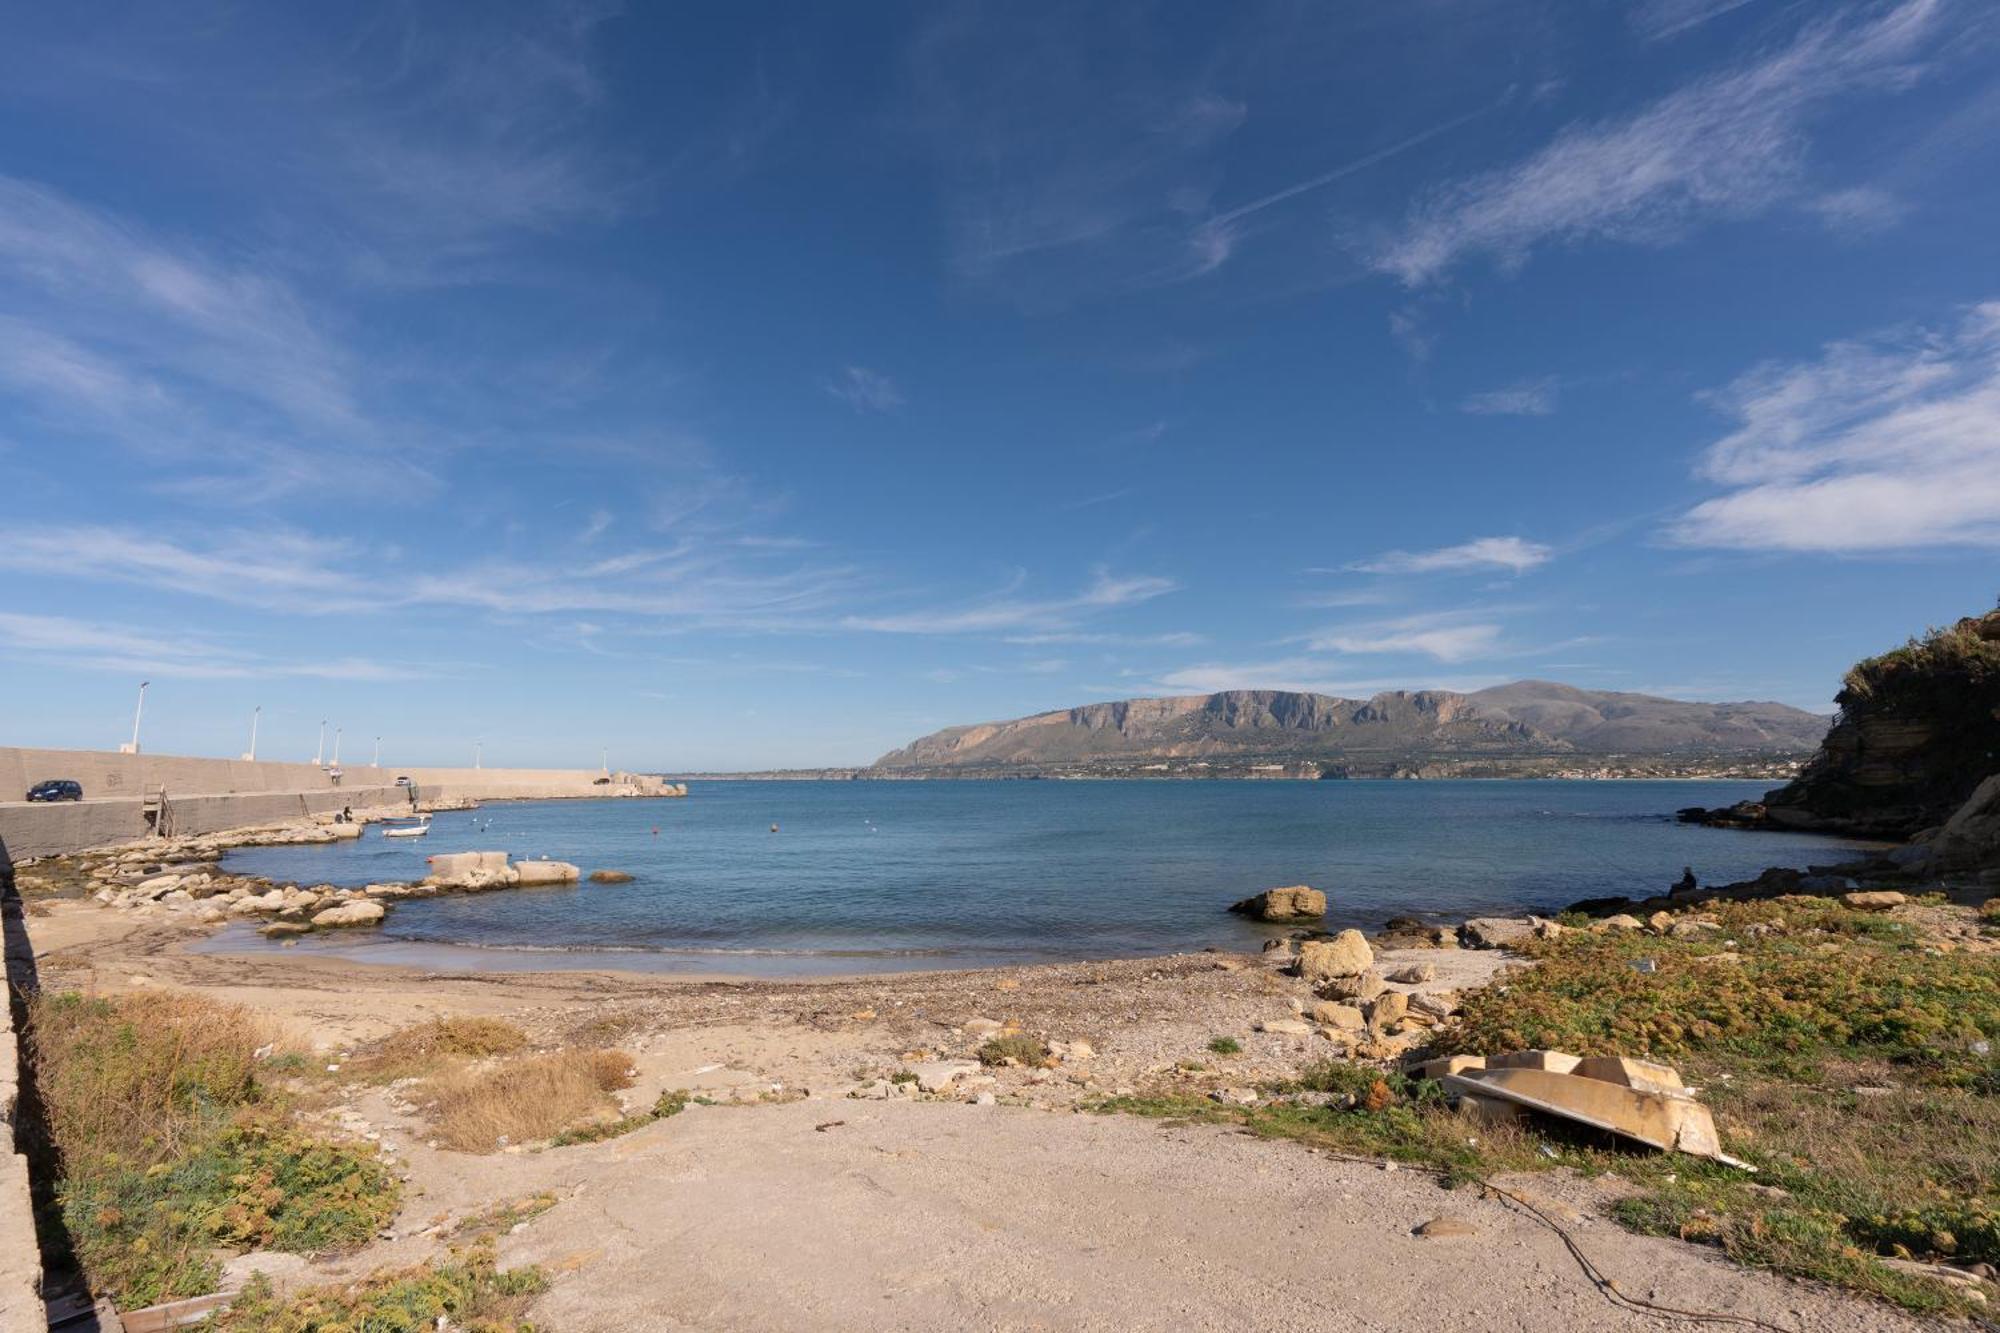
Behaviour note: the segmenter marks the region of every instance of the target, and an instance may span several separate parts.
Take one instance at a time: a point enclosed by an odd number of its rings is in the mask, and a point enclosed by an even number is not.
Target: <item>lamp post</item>
[[[253,719],[248,750],[242,757],[247,761],[255,761],[258,727],[261,711],[260,705],[253,708]]]
[[[151,682],[143,680],[138,688],[138,695],[131,743],[121,747],[121,753],[139,754],[140,723],[143,713],[143,706],[146,690]]]
[[[475,741],[475,762],[474,767],[476,771],[482,767],[482,762],[483,741]]]
[[[323,719],[320,725],[319,739],[313,764],[323,768],[325,748],[324,744],[327,721]]]
[[[608,746],[601,750],[601,768],[604,776],[609,776],[608,761]]]
[[[373,755],[371,761],[371,768],[379,768],[379,759],[380,753],[381,737],[377,736],[374,740],[374,744]]]
[[[335,743],[332,760],[332,766],[338,769],[341,744],[341,738],[343,729],[337,727],[335,731]]]

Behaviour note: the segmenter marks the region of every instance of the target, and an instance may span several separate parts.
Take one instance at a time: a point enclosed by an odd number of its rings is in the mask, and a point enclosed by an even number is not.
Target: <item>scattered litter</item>
[[[823,1133],[835,1127],[843,1126],[847,1123],[843,1120],[834,1120],[814,1125],[815,1131]]]
[[[1629,966],[1636,972],[1643,974],[1652,974],[1658,972],[1658,965],[1656,960],[1651,958],[1644,958],[1630,961]]]

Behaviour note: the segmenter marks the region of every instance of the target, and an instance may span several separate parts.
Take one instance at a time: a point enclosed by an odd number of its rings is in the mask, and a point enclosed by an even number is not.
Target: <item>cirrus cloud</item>
[[[1355,562],[1347,567],[1350,571],[1383,574],[1416,574],[1438,572],[1458,572],[1497,568],[1520,574],[1547,562],[1555,554],[1550,546],[1514,537],[1485,537],[1452,546],[1421,552],[1394,550],[1365,561]]]

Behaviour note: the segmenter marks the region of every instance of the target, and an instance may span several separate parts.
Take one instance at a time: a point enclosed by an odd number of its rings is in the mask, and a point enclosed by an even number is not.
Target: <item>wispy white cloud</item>
[[[1174,591],[1177,586],[1172,580],[1151,576],[1116,577],[1101,569],[1088,587],[1071,597],[1043,600],[1025,599],[1003,595],[972,603],[889,615],[845,617],[840,623],[843,628],[876,632],[941,635],[972,633],[997,633],[1013,630],[1059,631],[1091,615],[1144,602]]]
[[[1402,618],[1322,631],[1308,638],[1307,647],[1313,652],[1357,655],[1414,654],[1452,663],[1491,657],[1503,651],[1502,628],[1499,624],[1463,620],[1459,614],[1438,614]]]
[[[1860,186],[1825,193],[1809,201],[1808,205],[1834,233],[1852,236],[1866,235],[1887,230],[1898,224],[1909,212],[1908,205],[1886,190],[1870,186]]]
[[[101,526],[23,525],[0,544],[0,568],[59,578],[131,584],[169,593],[296,615],[374,614],[412,607],[459,607],[505,615],[619,614],[643,620],[744,628],[825,626],[824,617],[858,590],[857,570],[835,563],[786,563],[784,554],[744,556],[730,547],[689,541],[630,551],[578,564],[556,551],[544,558],[490,558],[382,578],[383,560],[395,554],[284,528],[211,531],[197,538],[172,538],[147,532]]]
[[[1551,376],[1470,395],[1461,404],[1460,410],[1468,414],[1542,416],[1552,415],[1556,410],[1560,387],[1559,379]]]
[[[1457,545],[1420,552],[1397,550],[1346,566],[1349,571],[1382,574],[1417,574],[1437,572],[1458,572],[1488,569],[1506,569],[1518,575],[1547,562],[1555,555],[1551,546],[1511,536],[1479,538]]]
[[[1059,511],[1070,511],[1094,507],[1114,502],[1133,494],[1135,487],[1125,486],[1105,492],[1061,501],[1052,507]]]
[[[1700,475],[1729,491],[1694,507],[1669,529],[1672,539],[1685,545],[1829,552],[2000,545],[2000,300],[1975,306],[1954,327],[1941,331],[1899,332],[1829,345],[1817,362],[1760,365],[1707,400],[1739,425],[1705,452]]]
[[[0,613],[0,654],[77,669],[180,678],[221,679],[268,677],[304,677],[358,681],[407,680],[429,671],[406,664],[390,665],[358,657],[300,660],[276,659],[230,646],[178,629],[169,634],[57,616]]]
[[[1804,177],[1807,123],[1826,103],[1855,89],[1906,86],[1923,72],[1918,62],[1944,30],[1942,0],[1907,0],[1879,16],[1816,19],[1785,49],[1738,68],[1693,82],[1626,119],[1572,125],[1527,160],[1446,186],[1419,201],[1399,233],[1372,256],[1373,265],[1413,286],[1430,283],[1473,254],[1488,254],[1511,268],[1545,244],[1593,239],[1657,242],[1675,238],[1701,219],[1751,216],[1798,192]]]
[[[859,412],[882,413],[891,412],[903,406],[906,400],[899,386],[889,375],[864,367],[851,365],[843,368],[838,374],[823,381],[822,386],[827,393]]]
[[[1505,682],[1506,677],[1495,675],[1451,675],[1439,677],[1360,677],[1340,673],[1339,665],[1320,658],[1299,656],[1247,663],[1203,663],[1162,673],[1147,692],[1158,694],[1208,693],[1231,690],[1270,689],[1320,694],[1343,698],[1365,699],[1383,691],[1433,689],[1470,691]]]
[[[1177,631],[1154,634],[1125,634],[1089,631],[1048,631],[1003,636],[1003,642],[1021,645],[1103,645],[1126,646],[1169,646],[1184,647],[1198,645],[1206,641],[1205,636],[1191,631]]]
[[[430,485],[423,451],[405,447],[358,402],[356,358],[323,332],[306,303],[275,267],[243,256],[220,257],[152,233],[34,182],[0,176],[0,342],[0,402],[45,436],[95,450],[109,443],[149,467],[155,490],[206,501],[253,504],[309,487],[325,494],[392,479],[398,495],[422,495]]]
[[[1426,323],[1422,311],[1414,306],[1407,306],[1388,313],[1388,323],[1391,339],[1415,362],[1421,364],[1427,362],[1436,348],[1437,336]]]
[[[589,0],[510,9],[504,21],[444,21],[420,9],[404,9],[378,19],[313,74],[319,86],[313,128],[326,146],[317,179],[331,208],[354,224],[368,248],[354,266],[357,275],[398,284],[456,280],[476,270],[466,266],[510,238],[614,218],[629,208],[647,180],[645,168],[615,159],[589,133],[592,118],[607,102],[596,68],[598,30],[617,6]]]
[[[350,572],[361,554],[353,545],[282,528],[216,532],[200,543],[182,542],[138,530],[105,526],[24,524],[13,529],[0,549],[0,568],[41,575],[150,587],[235,604],[316,614],[364,611],[382,603],[367,581]]]
[[[1754,0],[1641,0],[1630,8],[1629,20],[1633,28],[1649,42],[1671,38],[1752,3]]]
[[[1100,17],[1081,10],[1035,15],[1002,7],[936,8],[912,48],[909,121],[932,150],[941,182],[952,267],[962,277],[1026,305],[1062,304],[1080,295],[1177,280],[1225,258],[1234,238],[1223,229],[1204,235],[1197,228],[1221,175],[1221,153],[1249,115],[1247,105],[1218,87],[1212,61],[1174,62],[1153,43],[1100,41],[1091,31]]]

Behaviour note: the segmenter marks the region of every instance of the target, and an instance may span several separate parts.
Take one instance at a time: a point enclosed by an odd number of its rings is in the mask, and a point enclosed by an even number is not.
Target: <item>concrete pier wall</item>
[[[363,811],[408,805],[408,791],[394,784],[395,777],[409,777],[423,800],[547,799],[671,794],[667,784],[650,777],[619,774],[606,784],[596,770],[564,770],[346,766],[338,784],[316,765],[103,752],[0,747],[0,844],[13,860],[68,853],[147,835],[146,797],[164,789],[174,833],[203,833],[334,813],[347,806]],[[77,780],[86,791],[83,802],[28,804],[22,799],[30,785],[53,777]]]

